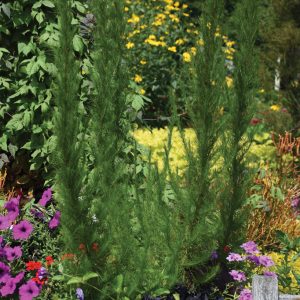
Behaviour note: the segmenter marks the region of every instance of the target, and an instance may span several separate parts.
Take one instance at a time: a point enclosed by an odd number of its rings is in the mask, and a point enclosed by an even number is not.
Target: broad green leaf
[[[49,0],[43,0],[42,3],[43,5],[50,8],[54,8],[55,6],[53,2]]]
[[[73,39],[73,44],[74,50],[81,53],[83,49],[84,45],[82,39],[79,35],[75,35]]]
[[[16,153],[16,152],[18,149],[18,147],[10,143],[8,146],[8,149],[10,153],[14,158]]]
[[[137,111],[138,111],[143,107],[144,103],[143,98],[139,95],[134,95],[133,98],[133,100],[131,104],[132,108],[133,108]]]
[[[90,272],[86,274],[82,277],[83,281],[88,281],[90,279],[99,277],[99,274],[98,274],[94,272]]]
[[[73,284],[83,283],[83,278],[81,277],[72,277],[67,283],[68,285]]]
[[[7,142],[7,135],[3,134],[0,138],[0,149],[2,149],[2,150],[7,152],[8,151]]]
[[[64,281],[65,279],[66,278],[62,275],[58,275],[51,277],[52,280],[57,281]]]

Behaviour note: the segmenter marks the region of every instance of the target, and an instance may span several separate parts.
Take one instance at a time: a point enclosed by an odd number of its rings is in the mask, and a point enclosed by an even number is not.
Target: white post
[[[281,59],[282,58],[278,57],[277,62],[278,67],[275,70],[275,85],[274,87],[275,91],[279,91],[280,89],[281,80],[280,77],[279,67],[281,60]]]
[[[252,288],[253,300],[277,300],[279,299],[278,290],[278,281],[276,277],[258,275],[254,275],[252,281]]]

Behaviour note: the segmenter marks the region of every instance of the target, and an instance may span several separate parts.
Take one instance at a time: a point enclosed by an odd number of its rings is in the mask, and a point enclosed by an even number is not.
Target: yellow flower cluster
[[[299,276],[300,274],[300,257],[296,258],[297,253],[293,252],[292,251],[289,255],[288,259],[289,263],[289,267],[291,268],[291,272],[287,275],[291,278],[292,282],[290,286],[291,287],[283,288],[285,287],[279,285],[279,288],[281,292],[286,293],[291,293],[296,292],[294,293],[299,293],[299,286],[296,279],[294,275],[295,274]],[[284,256],[285,255],[273,252],[268,254],[273,260],[275,263],[275,267],[276,265],[275,272],[276,272],[276,268],[278,269],[281,267],[284,261]],[[279,269],[277,272],[278,273],[279,273]],[[292,259],[295,258],[297,259]]]
[[[162,41],[157,40],[155,35],[152,34],[150,35],[149,36],[147,39],[146,38],[144,42],[148,44],[153,46],[157,46],[166,47],[166,43]]]

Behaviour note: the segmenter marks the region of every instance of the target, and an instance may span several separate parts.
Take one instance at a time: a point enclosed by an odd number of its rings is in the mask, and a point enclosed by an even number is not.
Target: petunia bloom
[[[24,278],[25,274],[25,272],[21,272],[17,274],[13,279],[15,282],[15,284],[17,284]]]
[[[248,260],[253,263],[257,265],[261,264],[259,262],[259,256],[253,255],[249,255],[248,257],[247,255],[247,260]]]
[[[245,281],[246,281],[246,277],[244,272],[239,271],[235,270],[230,271],[229,273],[235,281],[240,281],[238,282]]]
[[[5,284],[1,287],[0,291],[0,295],[4,297],[8,296],[13,294],[16,288],[16,284],[14,280],[11,276],[7,275],[5,275],[3,281],[1,281]]]
[[[19,292],[20,300],[31,300],[36,297],[40,294],[40,289],[36,283],[32,280],[29,280],[29,281],[21,286],[20,285]]]
[[[275,277],[276,278],[277,277],[276,273],[269,271],[265,271],[264,274],[264,276],[271,277]]]
[[[33,226],[29,221],[25,220],[22,221],[13,227],[13,238],[16,240],[25,240],[29,237],[33,230]]]
[[[38,204],[44,207],[46,206],[51,199],[52,197],[52,192],[51,188],[46,189],[43,193],[42,196],[43,197],[39,200]]]
[[[5,230],[9,228],[11,224],[11,223],[10,219],[6,216],[0,215],[0,230]]]
[[[60,219],[61,215],[60,211],[56,211],[53,217],[50,221],[48,225],[50,229],[54,229],[58,227],[60,223]]]
[[[4,263],[0,261],[0,283],[2,279],[5,275],[9,274],[10,270],[10,267],[5,264]]]
[[[14,247],[4,247],[4,250],[6,258],[8,261],[12,261],[16,259],[21,257],[22,255],[22,248],[20,246],[16,246]]]

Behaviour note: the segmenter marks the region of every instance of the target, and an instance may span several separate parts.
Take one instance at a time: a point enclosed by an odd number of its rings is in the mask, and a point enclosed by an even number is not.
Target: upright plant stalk
[[[74,56],[72,43],[74,32],[71,23],[72,18],[70,2],[66,1],[58,0],[57,4],[61,29],[60,34],[60,46],[57,52],[56,58],[57,74],[57,86],[56,101],[57,109],[55,115],[56,155],[57,153],[56,183],[58,202],[63,212],[62,217],[62,229],[65,242],[70,251],[75,250],[79,246],[78,242],[85,233],[82,231],[77,233],[78,223],[84,222],[85,212],[80,202],[80,190],[81,192],[84,173],[81,162],[81,147],[78,146],[77,136],[79,132],[79,127],[80,121],[78,117],[79,100],[77,96],[79,85],[79,68]],[[75,235],[78,237],[74,240]]]
[[[208,280],[216,273],[216,269],[206,268],[212,253],[216,248],[219,224],[216,202],[218,187],[213,185],[216,179],[216,173],[212,171],[218,156],[217,151],[218,147],[217,142],[222,132],[222,118],[219,112],[224,103],[224,92],[225,72],[224,63],[225,59],[222,49],[222,38],[220,34],[223,18],[224,2],[219,0],[207,0],[203,6],[204,10],[201,20],[201,26],[200,30],[203,35],[204,46],[197,49],[197,53],[191,68],[186,70],[189,77],[185,80],[191,83],[184,88],[186,101],[187,111],[190,118],[191,125],[195,132],[197,140],[197,146],[196,153],[193,153],[181,130],[187,154],[188,165],[183,186],[184,192],[173,183],[173,187],[178,197],[182,198],[182,212],[184,225],[186,229],[185,233],[186,245],[186,259],[184,263],[189,279],[195,284],[202,280]]]
[[[256,34],[258,29],[257,4],[250,0],[243,0],[238,6],[234,21],[235,27],[237,32],[238,48],[234,61],[234,88],[228,95],[229,119],[229,132],[225,136],[227,143],[224,148],[225,162],[226,169],[224,173],[225,182],[225,187],[221,203],[221,214],[223,233],[223,237],[220,245],[222,248],[227,245],[232,246],[238,245],[243,239],[245,231],[246,219],[245,212],[242,208],[245,202],[247,190],[249,186],[250,174],[245,164],[245,156],[250,146],[252,137],[246,133],[253,115],[253,105],[258,87],[257,58],[255,48]]]

